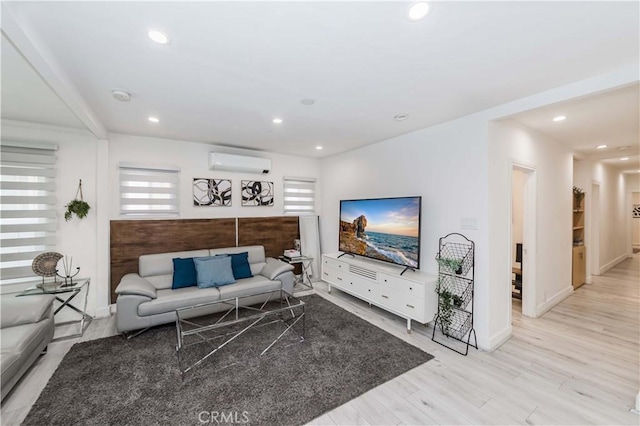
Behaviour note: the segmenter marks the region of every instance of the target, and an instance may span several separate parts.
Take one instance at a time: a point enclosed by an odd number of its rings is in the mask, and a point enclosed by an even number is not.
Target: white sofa
[[[3,400],[24,374],[44,351],[53,338],[54,334],[53,303],[55,299],[53,295],[37,295],[17,297],[13,294],[8,294],[0,296],[0,338],[1,396]]]
[[[153,326],[176,321],[175,309],[242,296],[251,296],[281,289],[292,295],[294,283],[293,266],[273,258],[266,258],[263,245],[227,248],[197,250],[145,255],[139,257],[139,273],[131,273],[124,276],[116,289],[117,297],[116,325],[118,331],[122,333],[145,329]],[[172,289],[173,271],[173,258],[204,257],[227,253],[248,252],[248,259],[253,277],[240,279],[234,283],[219,287],[205,288],[191,287]],[[207,313],[213,313],[228,308],[223,303],[212,307]],[[255,303],[260,303],[267,299],[263,296],[255,296]]]

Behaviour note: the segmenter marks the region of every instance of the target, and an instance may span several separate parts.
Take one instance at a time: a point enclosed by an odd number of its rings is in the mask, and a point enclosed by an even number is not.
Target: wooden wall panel
[[[225,219],[187,219],[165,220],[121,220],[111,221],[110,234],[110,246],[111,268],[110,278],[111,292],[111,304],[116,300],[115,289],[123,276],[128,273],[138,272],[138,259],[139,255],[177,251],[229,247],[235,246],[236,242],[235,217]]]
[[[240,218],[238,218],[238,246],[257,245],[264,245],[266,256],[276,258],[282,255],[285,249],[290,249],[294,247],[294,240],[299,238],[298,216],[285,216],[281,217]]]

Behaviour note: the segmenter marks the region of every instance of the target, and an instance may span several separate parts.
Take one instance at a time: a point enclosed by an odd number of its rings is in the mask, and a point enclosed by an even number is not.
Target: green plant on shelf
[[[438,314],[440,321],[441,332],[446,335],[450,334],[449,330],[452,324],[454,316],[454,308],[462,308],[463,300],[461,297],[444,288],[441,281],[439,281],[435,291],[438,293]]]
[[[452,271],[459,275],[460,274],[462,273],[462,261],[457,259],[449,258],[437,258],[437,260],[440,266],[444,268]]]
[[[582,188],[579,188],[575,186],[573,186],[573,190],[574,198],[576,202],[576,205],[579,205],[584,197],[586,195],[585,194]]]

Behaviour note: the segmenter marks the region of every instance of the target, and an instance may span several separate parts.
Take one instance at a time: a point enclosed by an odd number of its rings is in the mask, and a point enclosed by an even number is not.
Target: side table
[[[44,294],[52,294],[61,305],[54,311],[54,316],[58,314],[63,308],[68,308],[80,314],[82,319],[56,323],[55,327],[72,324],[80,323],[80,331],[75,334],[54,338],[53,341],[82,337],[85,331],[92,321],[93,317],[86,312],[90,283],[90,278],[81,278],[68,285],[59,282],[45,283],[30,287],[17,295],[17,297]],[[75,306],[70,302],[84,289],[82,288],[86,288],[82,310]]]
[[[287,263],[292,264],[300,264],[302,270],[299,278],[296,282],[308,287],[313,290],[312,282],[309,273],[312,265],[313,257],[301,256],[293,258],[288,258],[284,256],[279,256],[279,259]]]

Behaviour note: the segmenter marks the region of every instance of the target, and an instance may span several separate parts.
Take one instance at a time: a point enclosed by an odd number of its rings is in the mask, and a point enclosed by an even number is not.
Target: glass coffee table
[[[256,328],[278,323],[283,326],[277,328],[280,332],[274,332],[274,338],[269,337],[269,343],[260,353],[261,357],[283,337],[299,323],[298,342],[304,341],[305,335],[305,303],[282,290],[268,292],[232,298],[176,309],[176,328],[177,342],[176,349],[179,367],[183,381],[187,372],[199,365],[229,344],[251,330]],[[189,347],[203,344],[209,342],[214,344],[188,363],[184,359],[184,351]],[[257,298],[266,298],[266,302],[255,304]]]
[[[93,317],[87,313],[87,305],[90,283],[90,278],[81,278],[67,284],[59,282],[42,283],[28,288],[16,296],[27,296],[47,294],[54,295],[56,300],[61,303],[54,312],[54,316],[65,308],[71,309],[82,316],[79,320],[74,320],[54,323],[56,327],[72,324],[80,324],[80,331],[77,333],[54,338],[52,341],[81,337],[92,321]],[[82,308],[75,307],[71,302],[84,289],[86,289]]]

